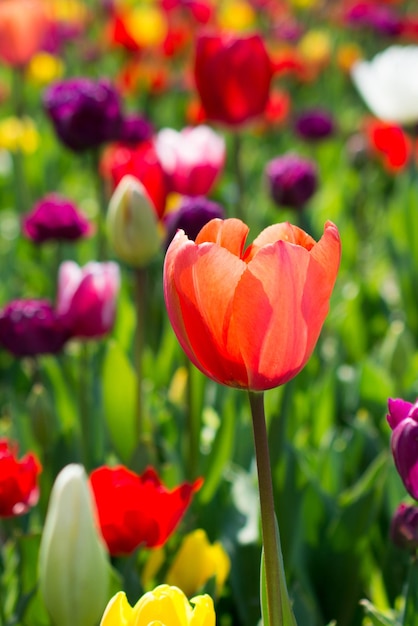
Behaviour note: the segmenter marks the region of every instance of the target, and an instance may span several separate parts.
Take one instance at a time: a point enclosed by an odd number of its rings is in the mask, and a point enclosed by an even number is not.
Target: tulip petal
[[[230,320],[231,308],[235,290],[246,267],[245,263],[223,247],[210,243],[198,245],[192,244],[184,236],[181,245],[178,234],[167,251],[165,285],[167,306],[171,322],[182,347],[196,366],[210,377],[222,382],[236,379],[245,385],[246,375],[239,354],[239,345],[235,346],[227,355],[224,348]],[[224,233],[213,220],[208,226],[222,240]]]
[[[215,615],[212,598],[206,594],[192,598],[191,601],[194,605],[193,615],[190,621],[189,626],[215,626]]]
[[[299,245],[309,250],[316,244],[315,240],[301,229],[287,222],[272,225],[264,229],[247,250],[244,256],[244,261],[249,262],[259,250],[266,245],[274,243],[281,240]]]
[[[408,417],[405,419],[393,430],[391,438],[391,447],[396,467],[401,478],[409,494],[416,500],[418,499],[418,422]]]
[[[101,621],[100,626],[129,626],[133,613],[133,609],[129,604],[125,593],[121,591],[118,591],[109,602],[106,608]]]
[[[202,228],[195,241],[196,245],[207,242],[213,242],[226,249],[238,257],[241,257],[249,229],[242,221],[234,218],[223,220],[216,218],[209,222]]]

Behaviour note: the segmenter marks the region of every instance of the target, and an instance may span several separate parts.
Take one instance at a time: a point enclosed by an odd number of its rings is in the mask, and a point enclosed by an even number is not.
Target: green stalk
[[[262,580],[266,589],[267,621],[264,617],[265,626],[296,626],[288,595],[282,562],[282,556],[279,533],[275,513],[269,449],[264,408],[264,394],[255,392],[249,391],[249,398],[252,416],[259,489],[262,533],[264,568],[264,576]]]
[[[149,425],[145,417],[143,402],[142,384],[143,376],[143,369],[142,364],[144,344],[145,310],[147,286],[147,272],[146,268],[135,268],[134,275],[135,284],[134,289],[135,293],[136,325],[135,335],[134,356],[137,381],[136,416],[136,430],[138,443],[141,443],[149,434]]]
[[[232,149],[233,167],[236,189],[236,196],[235,217],[245,221],[244,200],[245,189],[244,178],[244,172],[242,162],[242,135],[236,130],[232,135],[233,144]]]

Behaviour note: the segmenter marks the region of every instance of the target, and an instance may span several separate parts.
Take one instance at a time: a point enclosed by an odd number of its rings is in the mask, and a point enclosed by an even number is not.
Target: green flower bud
[[[156,211],[148,194],[141,182],[132,176],[126,175],[121,181],[115,190],[110,200],[107,217],[107,227],[109,239],[116,255],[121,260],[134,267],[142,267],[148,265],[161,248],[162,236],[162,229]]]
[[[40,589],[45,605],[55,626],[95,626],[99,621],[108,600],[109,574],[110,568],[105,548],[98,534],[95,518],[95,511],[86,473],[81,465],[69,464],[58,474],[52,489],[40,547],[39,565]]]

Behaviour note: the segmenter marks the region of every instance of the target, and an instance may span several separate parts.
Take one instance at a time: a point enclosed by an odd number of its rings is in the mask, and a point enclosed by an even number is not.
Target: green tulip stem
[[[14,187],[15,200],[17,212],[20,214],[30,209],[29,203],[28,192],[24,169],[24,155],[20,147],[16,147],[16,150],[12,152]],[[12,88],[11,93],[12,97],[13,113],[19,121],[23,120],[25,112],[24,96],[23,92],[24,80],[24,73],[21,67],[13,68],[12,83]]]
[[[100,153],[98,149],[92,151],[92,162],[93,178],[95,182],[97,203],[98,206],[96,224],[97,248],[97,261],[104,261],[107,257],[107,246],[105,228],[105,222],[108,206],[108,199],[103,178],[102,177],[99,170],[100,158]]]
[[[281,552],[280,543],[276,529],[274,502],[269,449],[264,408],[264,393],[248,391],[252,415],[259,490],[261,517],[262,537],[264,552],[269,626],[283,626],[283,599],[280,591],[285,588],[285,581],[281,580],[282,574],[278,556]]]
[[[91,470],[91,432],[92,426],[91,421],[89,401],[89,376],[90,366],[89,347],[87,341],[80,341],[79,368],[79,412],[81,439],[82,461],[87,471]]]
[[[234,217],[245,221],[244,216],[245,216],[244,205],[245,186],[244,181],[244,173],[242,161],[242,135],[236,130],[232,135],[233,144],[232,149],[233,167],[236,189],[236,200],[235,213]]]
[[[134,270],[135,287],[136,325],[134,351],[134,358],[137,382],[136,413],[136,430],[138,443],[143,442],[144,438],[149,434],[145,418],[143,402],[143,369],[142,364],[144,344],[145,311],[147,284],[147,269],[139,267]]]

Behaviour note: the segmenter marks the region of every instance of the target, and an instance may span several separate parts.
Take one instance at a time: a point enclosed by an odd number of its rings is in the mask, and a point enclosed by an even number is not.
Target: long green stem
[[[236,190],[236,198],[235,215],[233,216],[245,221],[244,198],[245,189],[244,180],[244,173],[242,163],[242,135],[237,131],[232,134],[233,142],[232,153]]]
[[[285,581],[281,580],[282,574],[279,560],[280,544],[276,530],[273,490],[267,432],[264,409],[264,394],[249,391],[249,397],[252,415],[260,501],[262,536],[264,552],[269,626],[283,626],[283,601],[281,590],[285,588]]]
[[[148,429],[144,414],[142,387],[143,380],[143,372],[142,363],[144,343],[145,309],[147,280],[147,272],[145,268],[136,268],[134,272],[135,287],[136,323],[134,355],[137,382],[136,417],[137,441],[141,442],[146,434]]]

